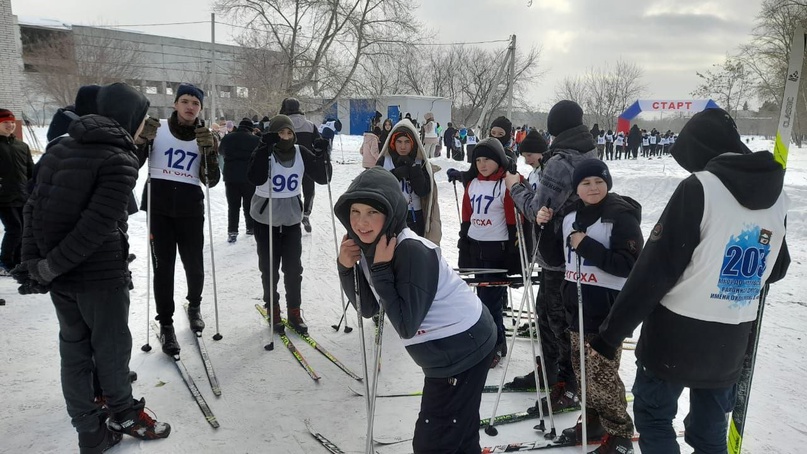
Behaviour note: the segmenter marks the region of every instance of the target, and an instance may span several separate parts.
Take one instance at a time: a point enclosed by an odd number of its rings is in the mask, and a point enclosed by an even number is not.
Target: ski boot
[[[178,355],[180,352],[180,347],[178,343],[174,329],[172,325],[163,325],[160,329],[160,340],[162,344],[162,349],[164,353],[170,356]]]
[[[282,316],[280,308],[278,304],[274,304],[273,309],[273,314],[272,318],[273,326],[274,331],[280,333],[280,334],[285,333],[285,326],[282,321]],[[268,304],[264,306],[268,314],[271,309]]]
[[[107,422],[107,426],[111,431],[132,436],[139,439],[144,440],[167,438],[171,431],[171,426],[166,423],[156,421],[144,411],[145,406],[145,402],[142,398],[138,401],[134,401],[133,406],[129,409],[111,416]]]
[[[227,242],[232,244],[235,243],[236,243],[238,234],[237,232],[229,232],[228,235]]]
[[[308,328],[304,321],[302,317],[300,308],[287,308],[288,312],[288,321],[291,326],[299,333],[303,335],[308,335]]]
[[[634,454],[633,444],[630,438],[615,436],[606,433],[602,438],[602,444],[594,450],[589,452],[589,454]]]
[[[80,454],[99,454],[105,452],[121,441],[122,435],[119,433],[111,431],[104,422],[108,415],[104,413],[99,416],[99,426],[95,431],[89,432],[78,432]]]
[[[576,391],[567,387],[565,382],[558,382],[552,386],[549,397],[551,400],[553,413],[559,413],[577,410],[580,410],[580,405],[577,399]],[[544,414],[548,414],[549,412],[547,398],[545,397],[541,399],[541,403]],[[538,413],[537,407],[531,407],[526,411],[529,413]]]
[[[205,324],[202,318],[200,311],[200,306],[188,306],[188,314],[190,326],[191,330],[195,333],[200,332],[205,328]]]
[[[536,388],[536,383],[535,372],[534,370],[522,376],[517,376],[510,382],[505,384],[504,388],[511,389],[527,389],[531,390]],[[538,383],[540,383],[541,388],[544,388],[543,377],[540,361],[540,357],[536,357],[536,361],[538,374]]]
[[[588,409],[586,414],[587,416],[587,440],[590,442],[601,440],[606,434],[605,428],[601,424],[600,418],[598,413],[592,409]],[[577,424],[574,426],[563,430],[559,438],[564,441],[573,441],[579,444],[582,444],[582,417],[578,417]]]

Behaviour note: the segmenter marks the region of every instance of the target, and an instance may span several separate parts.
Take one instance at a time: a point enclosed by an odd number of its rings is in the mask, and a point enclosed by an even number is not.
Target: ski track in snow
[[[133,386],[134,397],[145,396],[148,408],[161,420],[172,424],[172,435],[166,440],[142,442],[126,436],[113,453],[209,453],[225,451],[236,453],[313,453],[326,452],[307,432],[303,419],[310,419],[314,428],[347,452],[363,452],[366,421],[364,399],[353,395],[347,384],[359,385],[295,335],[288,336],[323,379],[314,384],[277,338],[274,352],[265,351],[269,330],[253,306],[262,300],[254,238],[245,235],[242,218],[237,244],[226,243],[226,203],[223,182],[210,190],[218,293],[218,308],[221,342],[210,339],[216,331],[207,224],[205,228],[206,279],[203,304],[206,343],[222,389],[222,397],[213,397],[203,366],[180,305],[184,302],[185,279],[179,259],[175,284],[176,326],[184,361],[222,427],[214,430],[207,424],[168,357],[161,353],[153,333],[148,340],[154,349],[148,354],[139,349],[146,339],[146,256],[144,212],[129,217],[131,250],[139,258],[131,265],[135,287],[131,294],[130,327],[134,339],[130,367],[140,376]],[[807,307],[802,289],[806,271],[807,152],[793,148],[785,185],[792,202],[787,225],[792,262],[787,278],[770,289],[745,438],[746,452],[797,453],[807,441],[803,406],[807,401],[804,325],[807,326]],[[0,451],[11,453],[75,453],[78,440],[66,413],[60,387],[57,320],[48,295],[20,297],[11,278],[1,278],[0,295],[8,304],[0,308],[0,382],[4,383],[3,401],[5,410],[0,417]],[[303,309],[313,337],[350,368],[362,376],[358,329],[349,334],[332,330],[342,312],[327,187],[318,185],[312,219],[313,233],[303,235]],[[669,157],[659,159],[609,162],[615,180],[614,191],[637,199],[643,206],[643,230],[647,237],[677,183],[688,174]],[[385,330],[379,389],[413,391],[421,388],[423,375],[407,354],[390,325]],[[378,399],[375,426],[379,438],[411,437],[419,407],[420,397]],[[445,169],[469,167],[441,157],[433,161],[443,169],[436,174],[443,222],[443,254],[451,264],[457,261],[456,241],[459,228],[452,185],[447,182]],[[335,139],[332,189],[334,203],[362,168],[358,151],[362,137],[348,136]],[[531,440],[541,436],[531,428],[538,420],[499,427],[497,438],[480,432],[483,446]],[[529,343],[517,339],[506,379],[525,373],[531,367]],[[497,413],[521,411],[534,403],[534,394],[503,394]],[[633,353],[624,351],[621,376],[629,390],[635,373]],[[379,447],[379,453],[411,453],[411,442]],[[482,418],[490,417],[496,394],[484,394],[480,411]],[[556,415],[557,431],[573,425],[577,414]],[[686,391],[680,400],[676,428],[681,429],[689,400]],[[488,384],[498,385],[505,363],[489,373]],[[368,346],[372,345],[374,326],[368,319],[364,325]],[[771,141],[752,140],[751,149],[771,149]],[[140,198],[146,170],[142,168],[136,194]],[[348,310],[348,325],[356,327],[356,312]],[[518,167],[525,176],[530,170],[521,159]],[[516,305],[520,302],[521,290],[511,292]],[[563,448],[558,453],[579,452],[579,448]],[[337,241],[345,232],[337,221]]]

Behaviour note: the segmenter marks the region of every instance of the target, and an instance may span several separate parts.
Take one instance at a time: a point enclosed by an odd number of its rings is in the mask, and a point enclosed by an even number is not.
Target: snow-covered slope
[[[167,440],[142,442],[127,437],[112,453],[326,453],[308,433],[302,420],[309,418],[315,427],[347,452],[364,452],[365,401],[347,389],[354,381],[297,337],[290,338],[323,379],[315,384],[278,341],[272,353],[262,349],[268,341],[268,328],[253,306],[262,301],[254,239],[241,233],[236,244],[226,243],[226,205],[224,183],[210,190],[218,291],[219,325],[223,340],[212,341],[215,327],[209,245],[205,245],[207,277],[203,304],[206,343],[221,385],[222,397],[214,398],[184,316],[175,317],[183,359],[222,426],[213,430],[203,418],[168,357],[162,354],[153,335],[147,340],[145,218],[143,213],[130,217],[131,250],[139,257],[132,265],[135,287],[131,294],[130,328],[134,339],[131,366],[140,376],[134,387],[135,397],[143,396],[158,419],[172,423],[173,431]],[[807,252],[805,239],[807,200],[807,154],[803,149],[792,149],[786,182],[791,201],[788,241],[793,259],[788,278],[772,287],[768,300],[746,436],[746,452],[797,453],[807,442],[807,421],[802,405],[807,405],[807,389],[803,384],[807,369],[804,328],[807,324],[807,299],[803,294]],[[0,310],[0,376],[3,410],[0,416],[0,451],[6,453],[49,453],[76,452],[77,439],[64,407],[59,378],[58,324],[48,295],[20,297],[11,278],[0,279],[0,297],[8,301]],[[336,274],[334,244],[327,187],[317,187],[312,233],[303,236],[303,309],[312,336],[357,373],[361,373],[358,329],[349,334],[332,330],[341,315],[340,289]],[[687,175],[670,157],[659,159],[609,162],[614,176],[614,191],[636,198],[643,206],[643,231],[648,234],[678,182]],[[392,328],[385,329],[379,389],[419,391],[423,375],[407,355]],[[411,437],[419,406],[419,397],[378,399],[375,433],[383,437]],[[444,169],[454,166],[465,168],[469,165],[438,158],[433,161],[444,170],[437,173],[443,224],[443,252],[451,264],[456,262],[456,242],[459,225],[453,186],[446,181]],[[358,152],[362,137],[344,137],[335,139],[332,193],[334,201],[362,169]],[[497,438],[482,434],[482,446],[535,439],[534,421],[500,427]],[[518,340],[506,378],[525,373],[531,368],[529,342]],[[498,413],[524,410],[533,403],[535,396],[504,394]],[[630,388],[635,370],[633,353],[623,353],[622,378]],[[184,301],[184,273],[178,263],[175,296],[178,304]],[[381,453],[411,453],[411,443],[378,447]],[[495,395],[483,395],[481,416],[490,417]],[[555,418],[558,430],[572,425],[577,415],[566,414]],[[503,364],[489,373],[488,384],[498,384],[504,370]],[[689,399],[684,393],[676,425],[681,429]],[[751,140],[751,149],[770,149],[771,141]],[[369,346],[373,335],[372,323],[364,324]],[[139,349],[147,341],[155,347],[150,354]],[[355,311],[348,311],[350,325],[356,327]],[[136,194],[142,194],[143,170]],[[525,175],[529,170],[522,160],[519,167]],[[512,291],[513,298],[519,302],[520,291]],[[337,238],[344,233],[337,222]],[[580,451],[570,447],[557,453]]]

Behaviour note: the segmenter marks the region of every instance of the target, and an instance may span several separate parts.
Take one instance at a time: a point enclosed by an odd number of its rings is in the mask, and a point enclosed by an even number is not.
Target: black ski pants
[[[23,207],[0,207],[0,222],[2,222],[4,227],[4,234],[2,242],[0,246],[0,261],[4,267],[10,270],[20,263],[23,226]]]
[[[263,288],[263,301],[268,305],[272,301],[277,305],[280,301],[277,285],[279,278],[279,270],[283,270],[287,308],[296,309],[301,307],[301,288],[303,267],[301,262],[302,248],[302,232],[300,223],[290,226],[283,226],[271,227],[260,222],[255,222],[255,237],[257,246],[258,260]],[[271,262],[269,252],[270,231],[272,236],[272,248],[273,256]],[[270,280],[269,267],[271,263],[271,278]],[[274,300],[269,300],[272,295]]]
[[[481,452],[479,432],[480,420],[479,412],[482,392],[495,350],[471,368],[452,377],[440,378],[425,378],[419,414],[414,431],[413,450],[414,454],[477,454]]]
[[[97,430],[101,409],[94,403],[93,372],[95,371],[108,407],[112,413],[122,412],[130,408],[133,402],[132,389],[128,375],[132,344],[131,334],[128,327],[128,319],[130,302],[128,286],[121,287],[78,293],[51,290],[50,294],[60,326],[59,345],[61,360],[61,383],[68,413],[77,432],[91,432]]]
[[[174,293],[174,280],[176,256],[178,251],[185,271],[187,286],[187,294],[186,298],[192,307],[197,307],[201,304],[204,281],[204,260],[203,256],[204,238],[204,216],[178,218],[157,214],[150,214],[151,218],[152,255],[154,271],[153,284],[157,315],[160,325],[172,325],[175,310]]]
[[[255,191],[255,185],[248,182],[241,182],[239,183],[225,183],[226,195],[228,206],[228,233],[238,233],[239,229],[240,212],[243,208],[246,230],[254,230],[254,222],[249,213],[251,200]]]
[[[544,360],[547,370],[547,378],[549,387],[558,382],[565,382],[568,389],[576,389],[576,381],[571,358],[571,342],[569,332],[569,324],[562,299],[561,285],[564,281],[564,271],[558,271],[542,270],[538,295],[536,299],[536,313],[538,317]]]
[[[311,178],[304,174],[302,185],[303,195],[303,205],[304,215],[309,216],[312,210],[315,193],[315,181]]]

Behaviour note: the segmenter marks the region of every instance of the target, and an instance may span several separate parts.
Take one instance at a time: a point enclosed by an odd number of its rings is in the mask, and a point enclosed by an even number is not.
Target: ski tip
[[[273,342],[269,342],[271,343],[265,345],[264,348],[266,351],[270,351],[274,350],[274,344]]]

